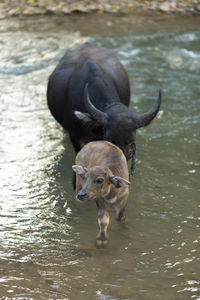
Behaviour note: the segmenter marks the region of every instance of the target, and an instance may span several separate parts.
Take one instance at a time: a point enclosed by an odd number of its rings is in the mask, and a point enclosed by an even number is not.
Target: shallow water
[[[199,254],[200,162],[200,30],[200,18],[149,17],[115,18],[110,16],[90,17],[86,15],[67,18],[48,17],[44,18],[13,19],[0,21],[0,123],[0,157],[1,161],[0,172],[0,299],[60,299],[137,300],[200,299],[200,258]],[[71,183],[74,152],[67,136],[49,113],[46,103],[46,92],[47,78],[66,49],[70,49],[85,41],[89,41],[112,49],[124,64],[130,77],[132,94],[132,108],[141,113],[150,109],[157,97],[158,90],[161,86],[163,92],[162,117],[154,121],[149,127],[139,130],[137,134],[137,164],[126,213],[126,226],[120,226],[114,219],[114,213],[110,209],[109,244],[105,249],[95,249],[94,242],[98,229],[96,208],[94,204],[81,205],[75,201]]]

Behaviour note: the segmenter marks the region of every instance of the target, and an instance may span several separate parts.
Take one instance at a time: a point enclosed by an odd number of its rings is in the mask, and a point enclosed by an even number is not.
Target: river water
[[[139,300],[200,299],[200,213],[200,77],[200,17],[142,17],[82,16],[71,17],[47,17],[1,20],[0,27],[0,162],[0,299],[9,299],[130,300]],[[128,72],[131,83],[132,99],[131,108],[140,113],[148,111],[155,102],[160,86],[163,92],[162,117],[137,133],[137,164],[126,213],[126,226],[121,226],[114,220],[114,212],[110,209],[109,243],[106,248],[97,249],[94,244],[98,229],[96,208],[94,203],[81,205],[75,201],[71,184],[72,174],[71,166],[74,161],[74,152],[67,136],[51,116],[46,103],[46,92],[47,80],[59,59],[68,50],[86,41],[111,49],[121,60]]]

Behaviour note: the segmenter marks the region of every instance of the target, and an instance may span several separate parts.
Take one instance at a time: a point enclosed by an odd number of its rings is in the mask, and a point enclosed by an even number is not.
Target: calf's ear
[[[117,176],[110,176],[110,180],[112,184],[114,184],[116,188],[118,188],[130,185],[130,182],[127,180],[121,177]]]
[[[73,165],[72,168],[75,173],[81,176],[84,176],[86,174],[87,170],[87,168],[85,168],[80,165]]]

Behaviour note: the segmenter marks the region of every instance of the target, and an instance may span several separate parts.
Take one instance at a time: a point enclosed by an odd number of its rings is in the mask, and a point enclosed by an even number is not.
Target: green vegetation
[[[182,1],[174,0],[148,0],[140,1],[136,0],[132,1],[128,0],[69,0],[62,1],[56,0],[6,0],[4,1],[0,0],[0,18],[3,18],[12,16],[29,15],[52,14],[69,14],[77,12],[82,13],[104,13],[123,14],[136,13],[134,14],[143,13],[151,13],[158,14],[162,13],[169,14],[200,14],[200,0],[180,0]]]

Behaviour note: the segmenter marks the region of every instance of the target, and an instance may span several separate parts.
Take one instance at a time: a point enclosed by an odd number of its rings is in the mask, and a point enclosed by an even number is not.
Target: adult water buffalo
[[[87,143],[96,140],[106,140],[112,142],[121,148],[128,160],[130,157],[130,150],[135,140],[136,134],[136,130],[141,127],[146,126],[154,119],[159,110],[161,102],[161,90],[155,105],[149,112],[140,115],[133,112],[128,108],[130,101],[130,89],[128,75],[119,60],[110,50],[87,43],[86,43],[64,55],[49,78],[47,93],[48,106],[52,114],[55,118],[68,132],[76,153]]]

